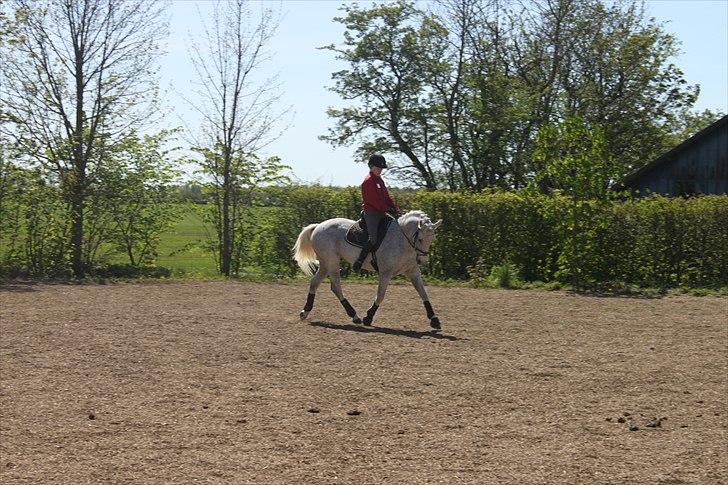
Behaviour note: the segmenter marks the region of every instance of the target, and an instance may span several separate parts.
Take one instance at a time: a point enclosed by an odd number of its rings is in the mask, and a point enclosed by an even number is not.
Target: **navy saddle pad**
[[[351,226],[346,235],[346,241],[351,244],[358,247],[363,247],[368,239],[368,232],[366,229],[366,224],[364,218],[362,217]],[[392,216],[388,215],[380,220],[378,231],[378,239],[375,249],[378,248],[386,234],[388,228],[390,224],[394,219]]]

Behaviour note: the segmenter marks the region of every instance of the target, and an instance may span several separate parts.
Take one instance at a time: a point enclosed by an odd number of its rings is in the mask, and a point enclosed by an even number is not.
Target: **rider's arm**
[[[391,197],[386,187],[383,184],[383,192],[386,204],[387,204],[388,208],[386,211],[398,215],[402,213],[400,209]]]

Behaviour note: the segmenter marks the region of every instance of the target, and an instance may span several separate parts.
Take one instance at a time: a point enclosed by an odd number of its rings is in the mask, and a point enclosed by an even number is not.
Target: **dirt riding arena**
[[[88,285],[13,284],[0,287],[0,483],[54,482],[177,483],[203,482],[276,484],[343,483],[728,483],[727,382],[728,299],[675,297],[660,299],[596,298],[557,292],[429,288],[431,300],[444,325],[441,334],[430,334],[422,304],[410,286],[392,286],[372,328],[351,325],[342,307],[323,284],[308,323],[298,319],[308,286],[225,282]],[[362,315],[374,296],[374,285],[346,285],[344,291]]]

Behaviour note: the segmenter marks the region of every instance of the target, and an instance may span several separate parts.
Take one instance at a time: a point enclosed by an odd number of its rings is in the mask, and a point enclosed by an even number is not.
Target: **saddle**
[[[365,245],[368,240],[368,233],[364,217],[363,216],[353,224],[346,233],[346,241],[352,245],[361,248]],[[377,241],[375,245],[371,250],[373,252],[377,250],[386,235],[389,225],[396,219],[388,214],[379,222]]]

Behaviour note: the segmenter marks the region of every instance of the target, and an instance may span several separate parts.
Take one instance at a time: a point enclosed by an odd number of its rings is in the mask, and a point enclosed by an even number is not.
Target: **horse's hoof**
[[[441,328],[441,324],[439,318],[435,316],[430,319],[430,327],[436,330],[440,330]]]
[[[309,313],[310,312],[305,311],[301,311],[299,315],[299,316],[301,320],[305,320],[307,317]]]
[[[366,316],[363,320],[363,324],[366,326],[371,326],[373,321],[373,318]]]
[[[361,324],[362,324],[362,319],[357,316],[358,317],[354,317],[352,320],[353,323],[358,325]]]

